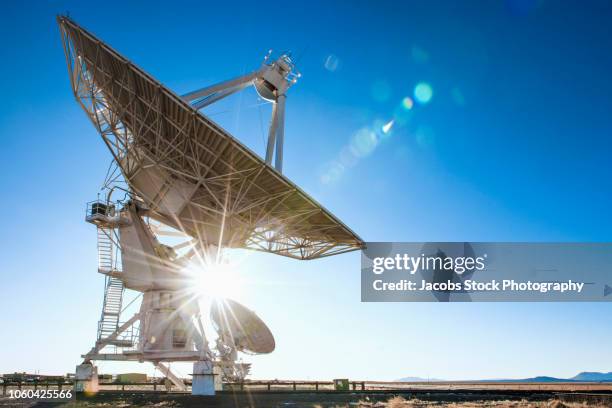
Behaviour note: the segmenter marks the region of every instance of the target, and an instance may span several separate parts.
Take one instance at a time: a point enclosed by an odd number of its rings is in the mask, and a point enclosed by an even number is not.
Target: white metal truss
[[[267,163],[197,110],[203,104],[224,96],[246,80],[241,77],[233,83],[200,91],[195,107],[173,93],[111,48],[66,17],[58,17],[72,85],[76,99],[91,119],[120,168],[132,194],[146,204],[152,217],[197,239],[204,245],[217,245],[258,250],[301,259],[313,259],[363,248],[363,241],[343,223],[270,165],[272,159],[271,146],[276,146],[276,158],[279,169],[282,162],[282,119],[284,112],[284,92],[266,95],[275,100],[275,111],[268,141]],[[248,77],[261,94],[265,94],[265,73],[274,71],[283,60],[276,61]],[[170,211],[168,203],[177,196],[179,190],[184,203]],[[143,179],[154,180],[156,184],[154,192],[147,190]]]

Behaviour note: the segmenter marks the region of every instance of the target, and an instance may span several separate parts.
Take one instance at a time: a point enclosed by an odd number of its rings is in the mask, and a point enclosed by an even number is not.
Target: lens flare
[[[392,120],[382,126],[382,129],[383,133],[388,134],[391,130],[394,124],[394,120]]]
[[[424,82],[419,82],[415,87],[414,92],[414,96],[417,102],[422,104],[426,104],[430,102],[433,96],[433,89],[428,83]]]
[[[402,101],[402,107],[407,110],[411,110],[412,109],[414,105],[414,101],[409,97],[405,97]]]
[[[190,286],[195,295],[199,297],[210,298],[225,298],[229,297],[234,298],[238,297],[240,293],[240,278],[236,270],[231,263],[224,260],[207,262],[201,262],[197,260],[191,262],[188,267],[188,273],[191,281]]]
[[[359,158],[367,156],[375,149],[378,142],[376,135],[370,128],[364,127],[357,132],[353,138],[351,142],[351,150],[356,157]]]
[[[333,54],[330,54],[327,58],[324,64],[324,66],[327,70],[331,72],[334,72],[338,69],[340,62],[339,58]]]

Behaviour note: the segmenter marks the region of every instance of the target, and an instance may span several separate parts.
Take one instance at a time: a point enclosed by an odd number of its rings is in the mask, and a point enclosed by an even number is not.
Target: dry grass
[[[574,403],[551,400],[543,402],[521,401],[484,401],[462,402],[450,402],[428,401],[416,399],[406,399],[396,395],[385,402],[375,402],[364,400],[354,403],[314,403],[294,404],[296,408],[310,407],[315,408],[432,408],[436,407],[451,408],[604,408],[609,405],[601,404]],[[85,401],[74,401],[61,405],[62,408],[127,408],[131,407],[164,408],[178,408],[199,407],[204,406],[193,401],[136,401],[120,399],[105,402]],[[16,405],[0,397],[0,407],[20,407],[29,408],[32,404],[25,403],[20,405]],[[228,407],[228,404],[221,404],[222,407]],[[239,405],[243,408],[250,405]]]
[[[410,407],[411,404],[404,399],[404,398],[400,396],[395,396],[397,397],[393,397],[387,401],[386,408],[405,408]]]
[[[605,408],[607,405],[562,402],[558,400],[552,400],[543,402],[519,401],[488,401],[458,402],[442,403],[434,401],[427,401],[415,399],[407,400],[400,396],[390,398],[386,403],[380,402],[375,403],[367,401],[360,401],[357,405],[358,408],[425,408],[432,407],[457,408],[556,408]],[[323,408],[320,404],[314,408]]]

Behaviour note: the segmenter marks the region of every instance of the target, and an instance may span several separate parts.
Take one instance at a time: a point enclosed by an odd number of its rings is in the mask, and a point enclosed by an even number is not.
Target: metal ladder
[[[107,274],[113,271],[114,267],[115,251],[115,246],[111,238],[113,232],[112,228],[97,226],[98,266],[98,272]]]
[[[121,311],[123,293],[124,289],[122,281],[120,279],[107,275],[106,280],[104,300],[101,317],[98,327],[98,339],[102,339],[107,337],[116,331],[119,325],[119,319]]]
[[[106,275],[104,301],[100,320],[98,326],[98,340],[108,337],[118,329],[119,325],[119,320],[121,312],[124,288],[122,280],[112,275],[113,272],[117,273],[116,262],[116,256],[117,246],[111,238],[114,232],[113,228],[98,226],[97,231],[98,245],[98,272],[102,273]]]

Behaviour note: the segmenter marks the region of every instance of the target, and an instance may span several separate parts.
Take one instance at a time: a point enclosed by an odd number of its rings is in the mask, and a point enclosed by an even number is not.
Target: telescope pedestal
[[[86,363],[76,366],[75,379],[74,391],[77,392],[93,393],[97,393],[99,389],[97,368],[91,363]]]
[[[215,390],[221,390],[222,385],[221,382],[221,377],[217,372],[216,368],[211,361],[196,361],[193,365],[192,392],[192,395],[215,395]]]

